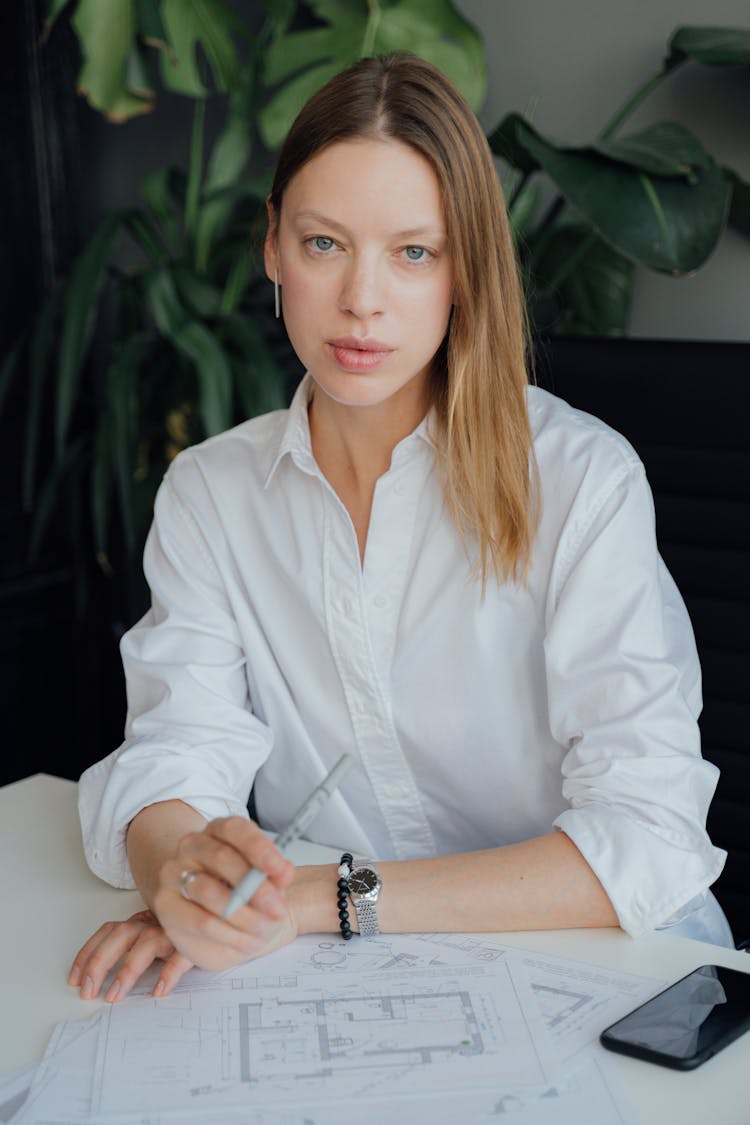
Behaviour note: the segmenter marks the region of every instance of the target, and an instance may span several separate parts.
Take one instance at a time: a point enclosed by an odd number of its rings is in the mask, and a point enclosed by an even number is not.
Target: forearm
[[[595,875],[571,840],[562,831],[515,844],[485,851],[403,862],[375,862],[384,882],[378,906],[378,920],[382,932],[439,932],[506,931],[616,926],[619,922],[609,899]],[[301,868],[288,894],[301,932],[335,932],[338,928],[335,866]]]
[[[179,800],[170,800],[149,805],[136,815],[130,824],[127,835],[127,852],[132,873],[137,886],[149,907],[153,908],[153,896],[157,886],[158,873],[165,862],[175,856],[180,839],[189,833],[202,831],[206,825],[206,820],[190,806]]]

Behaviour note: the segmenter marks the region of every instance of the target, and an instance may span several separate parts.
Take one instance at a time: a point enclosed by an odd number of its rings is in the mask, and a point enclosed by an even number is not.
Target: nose
[[[376,259],[363,255],[357,255],[348,264],[342,282],[339,303],[341,310],[349,313],[359,319],[367,319],[378,315],[384,311],[385,299],[384,283],[380,264]]]

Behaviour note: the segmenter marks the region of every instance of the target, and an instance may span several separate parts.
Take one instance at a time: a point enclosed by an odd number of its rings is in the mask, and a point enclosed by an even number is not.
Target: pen
[[[342,756],[324,780],[308,797],[287,826],[276,839],[276,845],[282,853],[301,835],[336,789],[353,764],[353,757],[347,753]],[[234,888],[223,914],[223,918],[228,918],[241,906],[250,901],[267,877],[266,873],[257,869],[252,869]]]

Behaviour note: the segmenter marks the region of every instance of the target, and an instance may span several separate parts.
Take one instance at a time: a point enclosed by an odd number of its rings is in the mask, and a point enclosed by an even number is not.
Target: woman
[[[363,61],[331,81],[302,111],[284,146],[270,198],[265,260],[292,344],[307,371],[289,410],[258,418],[180,455],[164,479],[145,556],[153,608],[122,642],[130,700],[125,744],[81,778],[80,804],[87,858],[94,872],[118,886],[138,886],[151,910],[100,929],[79,952],[69,979],[87,997],[97,995],[109,969],[120,964],[105,999],[121,999],[154,958],[163,960],[154,993],[165,994],[192,964],[215,971],[264,953],[304,932],[490,930],[620,925],[633,935],[661,925],[730,944],[729,928],[708,888],[724,865],[703,827],[718,771],[699,757],[700,676],[685,608],[656,551],[651,500],[641,464],[628,444],[602,424],[527,384],[522,305],[509,230],[489,149],[473,112],[437,69],[409,55]],[[245,813],[252,784],[263,827],[278,831],[345,750],[357,764],[310,829],[310,838],[377,860],[377,902],[336,892],[352,863],[294,869]],[[249,904],[223,919],[230,891],[252,866],[270,876]]]

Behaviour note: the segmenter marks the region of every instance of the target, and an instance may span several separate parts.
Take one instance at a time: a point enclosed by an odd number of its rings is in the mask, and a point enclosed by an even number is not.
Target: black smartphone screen
[[[750,1028],[750,974],[714,965],[704,965],[675,983],[606,1029],[600,1037],[601,1044],[609,1049],[679,1069],[691,1069],[709,1058]]]

